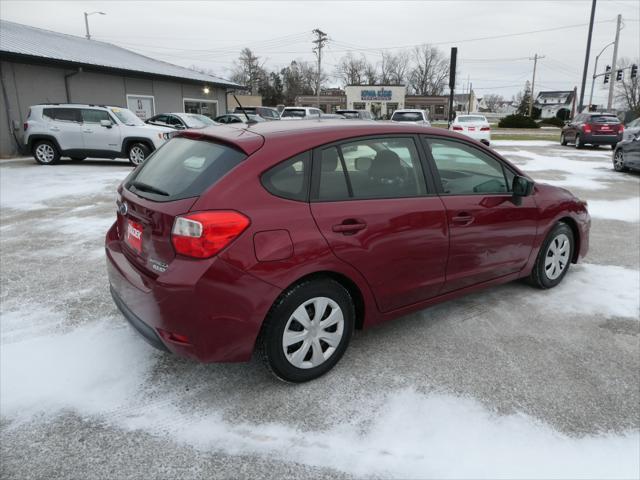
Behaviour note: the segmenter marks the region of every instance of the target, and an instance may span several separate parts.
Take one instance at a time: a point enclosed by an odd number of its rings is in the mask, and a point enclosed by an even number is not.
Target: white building
[[[405,108],[405,104],[406,86],[376,86],[351,85],[345,87],[347,109],[366,110],[370,111],[375,118],[389,118],[395,110]]]
[[[574,100],[574,91],[541,91],[536,98],[534,105],[537,108],[541,110],[540,118],[544,119],[557,117],[564,120],[570,118],[573,107]]]

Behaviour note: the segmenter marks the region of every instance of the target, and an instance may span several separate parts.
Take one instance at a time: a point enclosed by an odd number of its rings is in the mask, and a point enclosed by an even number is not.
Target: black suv
[[[609,113],[580,113],[572,121],[563,127],[560,141],[562,145],[567,145],[567,143],[573,143],[576,148],[581,148],[588,144],[593,146],[606,145],[610,145],[612,149],[615,149],[616,144],[622,140],[624,127],[615,114]]]

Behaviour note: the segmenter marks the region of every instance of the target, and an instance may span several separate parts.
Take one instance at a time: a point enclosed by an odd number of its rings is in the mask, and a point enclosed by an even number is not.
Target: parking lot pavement
[[[286,385],[271,378],[259,363],[201,365],[154,351],[129,328],[112,303],[105,274],[103,236],[115,215],[113,188],[131,169],[125,162],[90,161],[41,168],[31,160],[0,161],[1,334],[0,391],[2,478],[209,478],[481,477],[636,478],[640,475],[640,175],[614,173],[609,149],[576,150],[546,142],[498,142],[494,146],[536,179],[568,188],[588,202],[593,218],[590,252],[584,264],[573,266],[561,286],[546,292],[515,282],[427,309],[356,335],[340,364],[326,376],[304,385]]]

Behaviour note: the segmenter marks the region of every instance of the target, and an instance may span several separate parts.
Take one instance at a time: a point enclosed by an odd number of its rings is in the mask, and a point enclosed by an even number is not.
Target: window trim
[[[514,196],[512,191],[513,185],[508,185],[506,173],[506,170],[510,171],[514,176],[523,176],[514,170],[500,158],[492,152],[488,152],[470,142],[460,139],[437,135],[427,135],[421,134],[421,138],[426,157],[431,167],[431,174],[434,180],[436,190],[439,196],[445,197],[454,196],[501,196],[510,198]],[[501,166],[506,185],[509,190],[506,192],[490,193],[492,192],[473,192],[460,194],[458,193],[445,193],[442,188],[442,184],[437,165],[431,153],[431,149],[429,145],[429,140],[443,140],[452,142],[462,144],[472,149],[480,152],[497,161]]]
[[[312,149],[309,149],[299,152],[291,156],[268,167],[268,168],[261,172],[259,176],[260,184],[266,193],[275,197],[290,201],[301,203],[309,203],[310,201],[311,184],[312,158],[313,154]],[[295,158],[306,153],[306,157],[303,161],[303,186],[306,193],[303,199],[296,199],[279,195],[273,192],[266,187],[263,177],[272,170]]]
[[[312,203],[322,203],[383,200],[401,200],[434,197],[439,195],[435,189],[436,185],[431,178],[430,166],[428,166],[423,146],[417,134],[395,134],[380,134],[351,137],[332,142],[314,147],[312,150],[311,182],[309,192],[309,201]],[[348,198],[332,200],[323,200],[319,198],[319,191],[321,170],[321,151],[332,147],[336,147],[339,155],[340,161],[343,162],[342,149],[342,145],[360,141],[383,139],[396,139],[398,138],[408,138],[413,140],[422,172],[422,176],[425,183],[426,193],[413,196],[389,197],[356,198],[352,196]],[[350,180],[347,180],[347,186],[349,190]],[[348,175],[345,167],[344,172]]]

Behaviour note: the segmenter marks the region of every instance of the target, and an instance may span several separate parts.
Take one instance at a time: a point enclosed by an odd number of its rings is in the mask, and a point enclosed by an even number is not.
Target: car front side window
[[[483,152],[471,146],[454,140],[429,138],[427,142],[439,176],[443,194],[450,195],[499,194],[507,193],[511,190],[509,180],[513,181],[514,174],[509,170],[504,168],[502,163]]]

